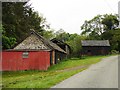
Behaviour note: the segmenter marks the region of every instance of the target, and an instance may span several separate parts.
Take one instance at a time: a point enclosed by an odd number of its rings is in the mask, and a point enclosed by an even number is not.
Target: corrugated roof
[[[66,53],[66,52],[57,45],[52,42],[51,41],[46,39],[37,33],[33,30],[32,29],[31,34],[32,34],[37,36],[39,40],[40,40],[46,45],[53,50],[53,49],[61,52]],[[18,48],[16,49],[17,45],[14,49],[14,50],[17,49],[15,50],[20,49]],[[24,48],[20,48],[21,50],[26,49]],[[36,49],[37,49],[37,48],[36,47]]]
[[[82,46],[110,46],[109,41],[107,40],[82,40],[81,42]]]

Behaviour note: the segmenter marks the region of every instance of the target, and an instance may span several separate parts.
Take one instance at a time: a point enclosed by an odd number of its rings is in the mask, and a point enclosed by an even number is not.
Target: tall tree
[[[116,29],[114,28],[118,27],[118,22],[117,15],[115,15],[109,14],[111,15],[106,14],[104,15],[98,15],[96,16],[92,19],[88,21],[85,21],[83,25],[81,26],[82,34],[86,34],[91,36],[95,39],[101,39],[101,37],[100,37],[102,33],[108,31],[112,29]]]
[[[2,37],[1,36],[0,38],[2,38],[2,47],[3,49],[7,49],[5,48],[9,49],[16,43],[16,39],[12,37],[8,37],[4,34],[6,34],[5,30],[2,26],[1,24],[0,29],[0,33],[2,33]]]
[[[52,30],[45,30],[47,31],[43,32],[43,36],[47,39],[51,40],[51,39],[55,38],[54,31]]]
[[[21,40],[22,40],[31,32],[30,29],[33,29],[40,33],[42,36],[44,31],[45,31],[45,27],[47,26],[46,23],[46,19],[42,17],[44,16],[39,16],[38,12],[34,11],[32,7],[31,9],[31,5],[28,5],[28,1],[26,2],[3,2],[2,5],[2,22],[5,34],[4,32],[4,36],[8,37],[9,38],[15,38],[17,43],[21,42]],[[3,41],[3,45],[5,45],[6,45],[5,42],[6,42],[4,38]],[[5,50],[6,49],[10,47],[7,47],[5,46]]]
[[[69,38],[70,34],[66,32],[62,29],[61,29],[57,31],[56,30],[55,36],[56,34],[56,38],[64,42],[66,42]]]
[[[110,30],[117,28],[119,23],[118,20],[118,15],[114,15],[110,14],[111,15],[106,14],[104,16],[103,14],[102,24],[104,25],[104,29],[105,31]]]
[[[83,30],[82,34],[91,34],[89,33],[93,34],[97,33],[99,36],[103,31],[102,19],[102,15],[98,15],[96,16],[92,19],[88,21],[86,20],[82,26],[81,25],[81,30]]]

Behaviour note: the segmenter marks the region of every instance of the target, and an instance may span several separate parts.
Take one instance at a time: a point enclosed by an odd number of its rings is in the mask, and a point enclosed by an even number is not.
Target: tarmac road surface
[[[118,88],[118,56],[111,56],[103,59],[99,63],[92,65],[87,69],[67,79],[52,87],[50,88]]]

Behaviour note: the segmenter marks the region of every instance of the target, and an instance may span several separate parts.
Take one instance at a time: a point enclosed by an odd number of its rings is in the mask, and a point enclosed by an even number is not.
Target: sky
[[[119,0],[30,0],[31,7],[33,7],[35,11],[37,11],[41,16],[41,14],[45,17],[47,21],[54,30],[57,31],[61,29],[62,29],[67,32],[71,34],[76,33],[80,34],[81,33],[81,29],[80,28],[84,22],[85,20],[89,20],[93,18],[95,16],[99,14],[103,15],[104,14],[117,14],[118,12],[118,4]]]

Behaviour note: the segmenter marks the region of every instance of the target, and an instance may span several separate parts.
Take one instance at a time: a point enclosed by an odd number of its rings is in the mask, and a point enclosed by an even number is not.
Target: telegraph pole
[[[118,3],[118,11],[119,19],[118,17],[119,24],[118,28],[120,28],[120,0]]]

